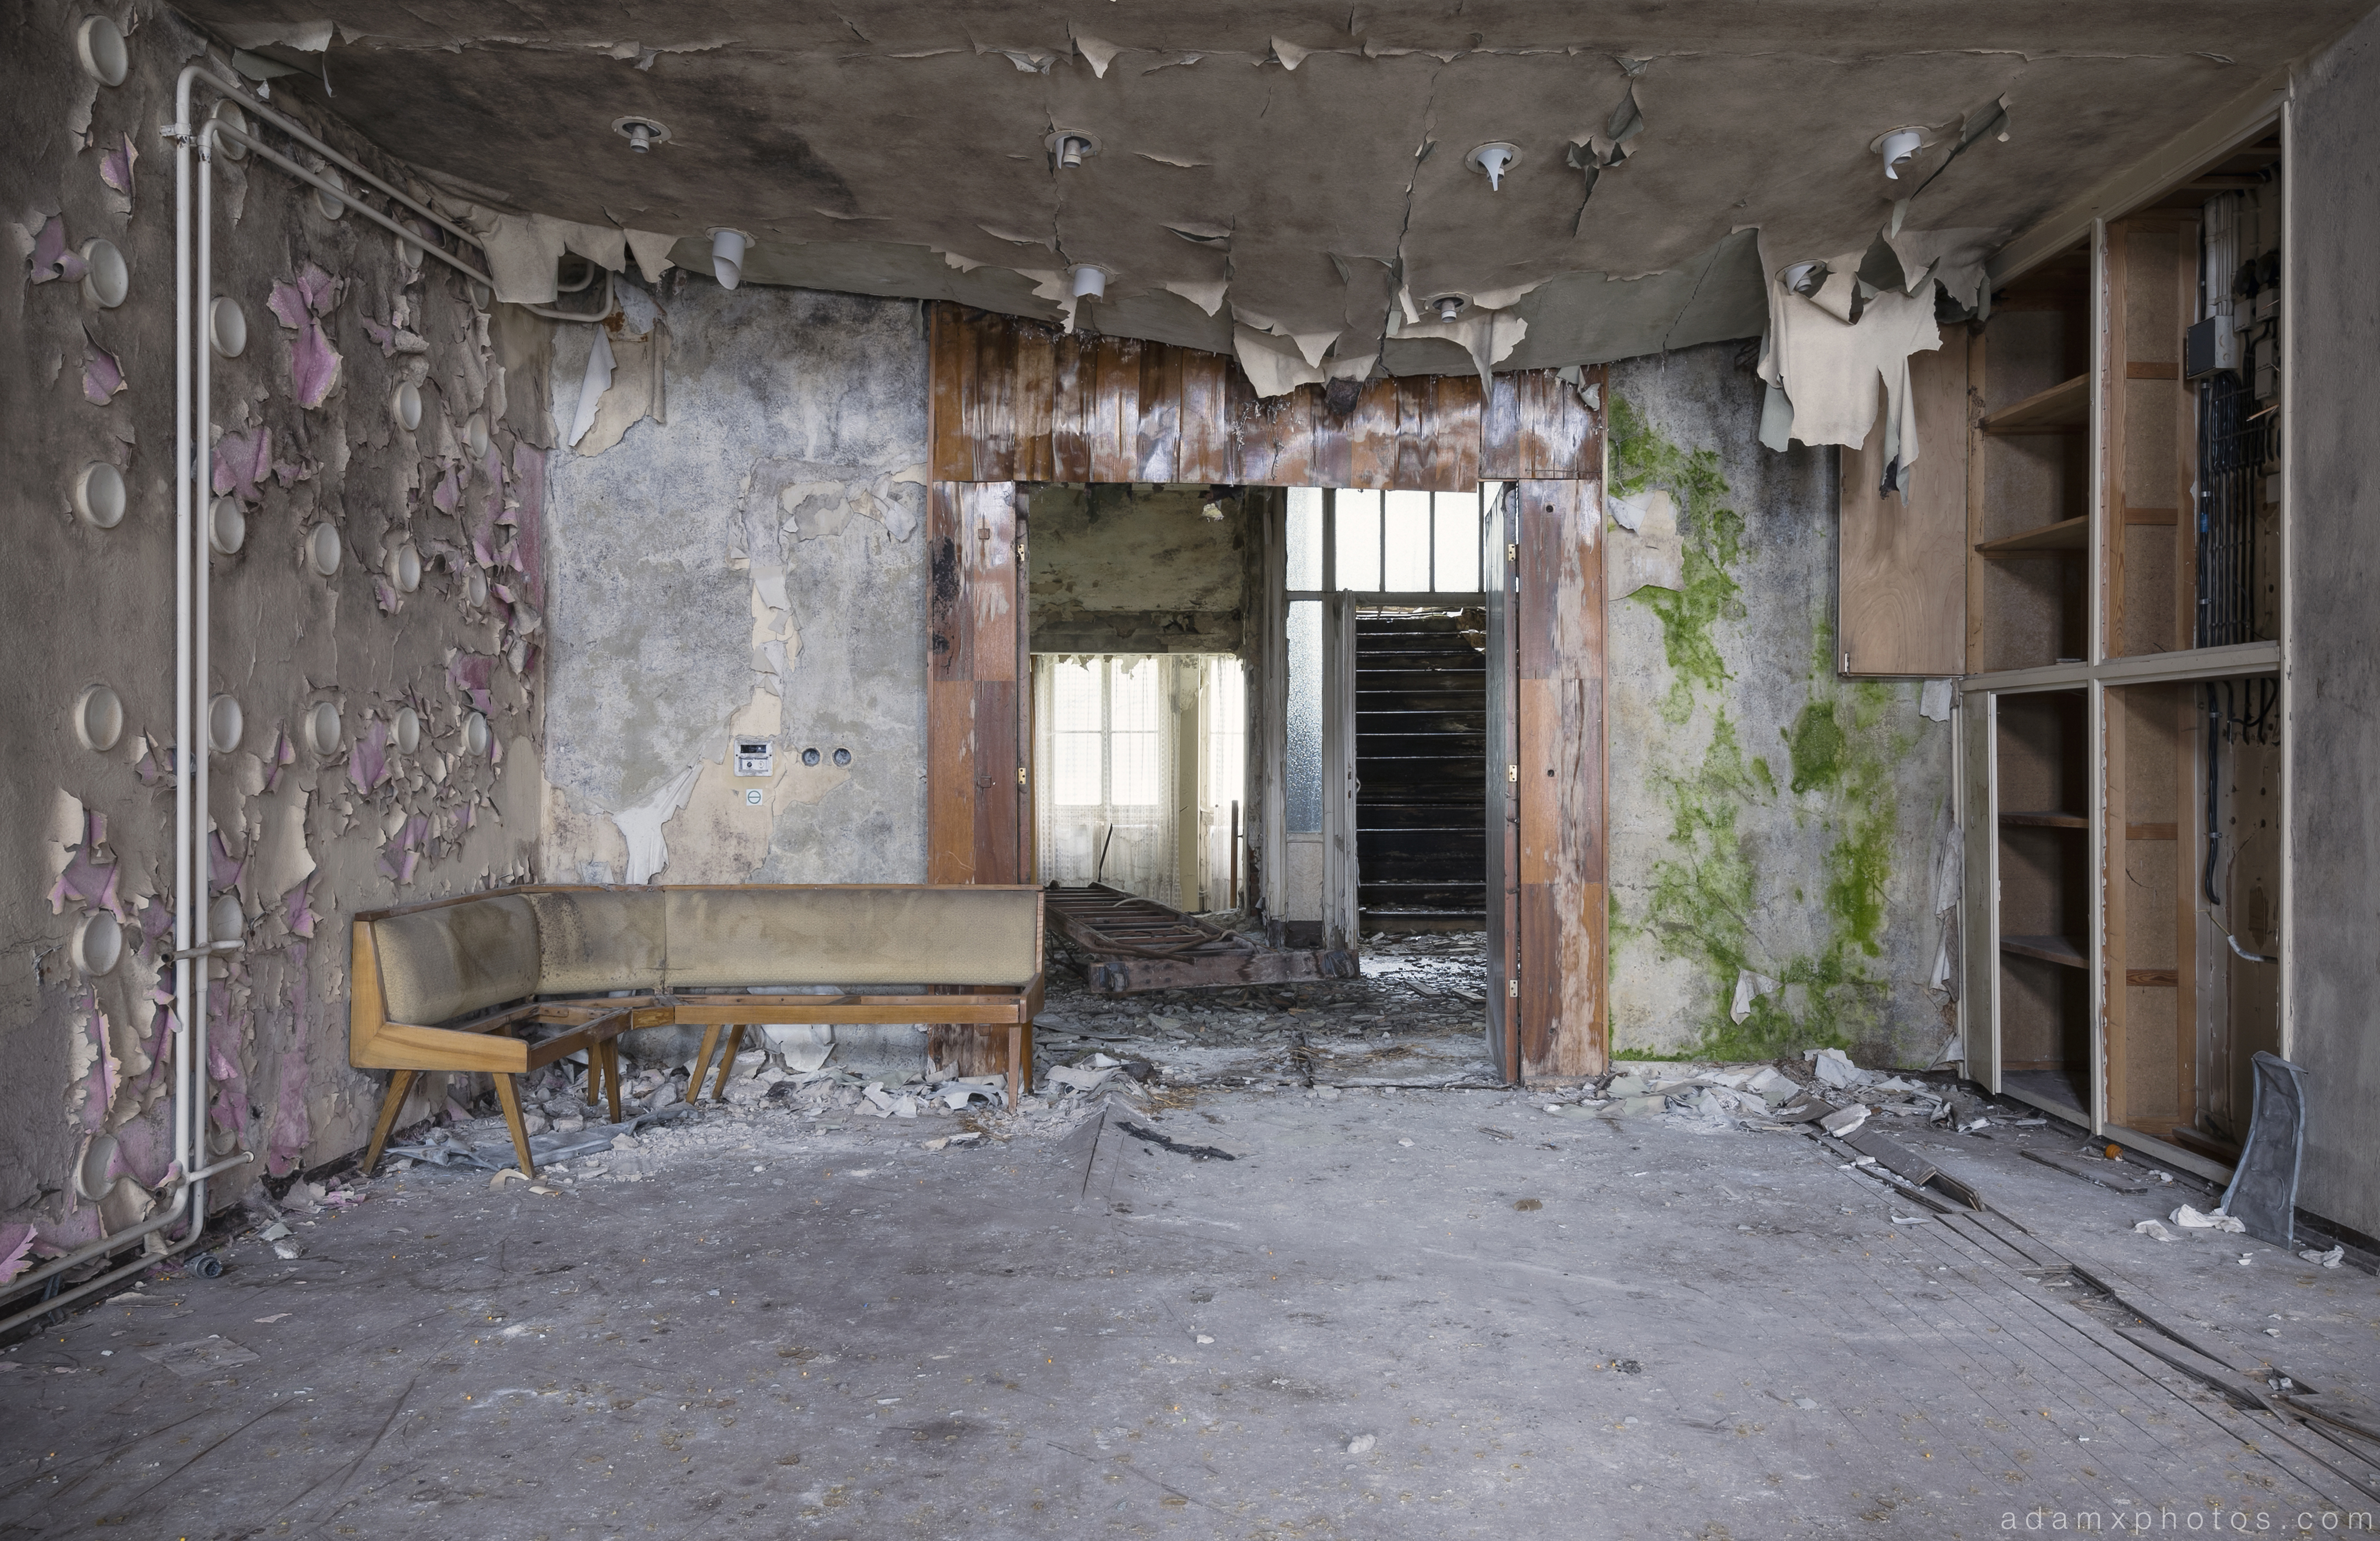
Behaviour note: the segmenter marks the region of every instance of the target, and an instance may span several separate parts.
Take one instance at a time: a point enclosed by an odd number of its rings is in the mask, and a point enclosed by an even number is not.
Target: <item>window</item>
[[[1476,492],[1289,489],[1285,586],[1293,601],[1340,591],[1381,595],[1390,604],[1427,595],[1475,594],[1481,590],[1481,514],[1501,491],[1500,483],[1483,483]]]
[[[1038,880],[1077,885],[1096,881],[1169,904],[1177,902],[1174,679],[1179,661],[1162,656],[1035,657],[1037,762],[1043,770],[1035,781]]]
[[[1163,800],[1163,779],[1160,755],[1162,660],[1144,657],[1049,661],[1053,758],[1051,801],[1058,807],[1154,807]]]

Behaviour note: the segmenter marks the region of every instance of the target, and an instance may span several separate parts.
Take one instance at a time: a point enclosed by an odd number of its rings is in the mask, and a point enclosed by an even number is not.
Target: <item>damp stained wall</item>
[[[1617,1055],[1711,1054],[1743,1061],[1840,1044],[1864,1064],[1931,1065],[1955,1029],[1950,996],[1932,984],[1948,918],[1936,914],[1937,870],[1951,831],[1951,725],[1920,716],[1920,683],[1844,682],[1833,673],[1836,535],[1834,451],[1796,446],[1781,455],[1756,443],[1761,386],[1738,344],[1717,344],[1612,366],[1609,485],[1617,497],[1667,491],[1679,531],[1665,585],[1611,596],[1607,608],[1612,1048]],[[1633,540],[1612,528],[1612,573]]]
[[[1043,652],[1237,652],[1242,647],[1249,496],[1211,497],[1206,485],[1135,484],[1047,484],[1029,488],[1029,592],[1033,650]]]
[[[927,574],[923,535],[926,443],[926,352],[917,304],[783,288],[726,289],[676,269],[650,289],[622,280],[623,319],[603,340],[614,361],[584,438],[557,444],[549,460],[552,661],[544,866],[560,880],[696,882],[923,881],[925,874]],[[563,441],[571,438],[595,340],[591,327],[566,327],[556,336],[552,408]],[[728,746],[736,737],[766,737],[776,746],[772,776],[738,779]]]
[[[2374,927],[2380,927],[2380,814],[2374,814],[2374,767],[2380,762],[2380,647],[2373,627],[2374,593],[2380,588],[2380,474],[2375,474],[2371,426],[2380,412],[2374,366],[2380,346],[2380,17],[2368,17],[2343,39],[2314,55],[2300,77],[2291,111],[2287,183],[2295,207],[2287,255],[2288,532],[2285,731],[2288,852],[2279,948],[2288,975],[2283,1054],[2311,1073],[2300,1206],[2380,1235],[2380,1200],[2369,1112],[2380,1092],[2380,1041],[2370,1028]]]
[[[246,350],[215,366],[212,480],[245,526],[237,552],[213,556],[212,673],[204,692],[237,702],[242,731],[212,753],[207,895],[237,903],[244,949],[212,966],[213,1149],[252,1148],[261,1163],[213,1182],[212,1203],[362,1146],[381,1085],[346,1066],[347,920],[359,909],[449,895],[532,875],[541,780],[538,541],[541,457],[501,419],[504,362],[467,288],[443,268],[407,268],[394,238],[353,214],[327,218],[310,190],[253,160],[217,171],[213,288],[245,313]],[[129,74],[111,88],[79,68],[73,30],[91,8],[28,0],[6,22],[5,112],[12,153],[0,165],[0,218],[11,237],[0,315],[0,478],[8,544],[0,582],[0,927],[9,941],[0,994],[0,1258],[33,1232],[36,1256],[94,1239],[146,1214],[170,1163],[175,591],[174,155],[158,130],[173,118],[173,79],[203,42],[172,13],[146,3],[105,7],[129,35]],[[70,485],[94,461],[120,469],[128,494],[122,522],[103,529],[71,511]],[[130,284],[120,306],[97,305],[80,283],[83,244],[100,237],[123,252]],[[77,972],[68,944],[84,923],[122,927],[123,961],[96,978]],[[99,686],[121,701],[121,733],[90,748],[72,726],[78,700]],[[342,127],[315,120],[316,132],[402,186],[404,171]],[[403,382],[423,401],[418,431],[395,426],[389,402]],[[337,709],[335,734],[318,749],[300,723],[325,702]],[[395,746],[398,713],[410,709],[421,730],[412,754]],[[487,753],[465,746],[471,713],[489,720]],[[495,422],[481,454],[468,448],[473,418]],[[276,103],[310,118],[299,91]]]

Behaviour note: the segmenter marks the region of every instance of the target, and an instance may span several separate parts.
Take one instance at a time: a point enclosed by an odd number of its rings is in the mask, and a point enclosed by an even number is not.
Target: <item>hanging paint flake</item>
[[[140,154],[129,134],[124,136],[120,146],[103,158],[100,167],[100,177],[107,187],[129,198],[134,189],[134,168]]]
[[[358,791],[367,793],[390,779],[386,752],[389,740],[389,728],[386,722],[375,720],[358,739],[350,756],[348,767],[349,779]]]
[[[35,1227],[25,1223],[0,1224],[0,1283],[6,1283],[31,1266],[31,1255],[36,1237]]]
[[[283,906],[286,915],[288,928],[293,935],[310,939],[314,935],[315,917],[310,908],[310,878],[296,885],[284,896]]]
[[[244,1141],[249,1124],[245,1076],[237,1061],[225,1053],[220,1030],[228,1024],[220,1004],[214,1009],[215,1027],[211,1029],[208,1051],[210,1077],[217,1091],[209,1114],[213,1124]]]
[[[310,262],[296,281],[275,280],[267,306],[285,328],[298,334],[289,343],[289,364],[294,394],[302,408],[319,408],[338,382],[343,359],[328,338],[320,319],[337,305],[346,285]]]
[[[105,815],[94,812],[86,814],[85,839],[76,848],[49,895],[53,915],[62,914],[67,898],[75,899],[88,909],[106,910],[120,922],[128,918],[117,892],[118,870],[112,853],[102,859],[105,838]]]
[[[544,454],[516,441],[513,450],[512,473],[516,498],[505,516],[516,528],[515,542],[516,564],[522,575],[524,590],[530,602],[541,610],[544,603],[541,552],[546,464]]]
[[[383,846],[379,867],[380,872],[401,884],[410,882],[430,840],[431,824],[428,816],[417,814],[407,819]]]
[[[115,394],[128,388],[117,357],[86,336],[87,362],[83,376],[83,391],[87,400],[95,405],[106,406]]]
[[[491,681],[498,660],[494,656],[458,652],[450,661],[448,674],[450,684],[468,693],[475,709],[483,714],[492,717],[494,713],[491,691]]]
[[[216,494],[236,493],[244,504],[261,501],[261,484],[272,474],[271,427],[260,426],[254,430],[225,432],[215,445],[211,486]]]
[[[31,284],[38,285],[58,280],[79,281],[88,273],[88,265],[69,243],[62,216],[53,214],[33,237],[30,257]]]

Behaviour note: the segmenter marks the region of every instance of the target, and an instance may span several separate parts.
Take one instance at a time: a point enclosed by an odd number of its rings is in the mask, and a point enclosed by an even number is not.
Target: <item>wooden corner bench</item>
[[[351,926],[350,1064],[394,1073],[366,1155],[365,1171],[375,1166],[415,1076],[425,1072],[476,1072],[492,1074],[523,1173],[536,1175],[515,1077],[584,1051],[590,1106],[602,1089],[613,1122],[620,1117],[619,1034],[681,1022],[709,1028],[687,1093],[692,1101],[722,1027],[733,1030],[720,1084],[750,1025],[935,1023],[1005,1033],[1009,1105],[1014,1108],[1031,1071],[1031,1024],[1042,1002],[1044,928],[1041,891],[1026,885],[675,885],[625,888],[533,884],[358,915]],[[790,993],[826,987],[837,994]]]

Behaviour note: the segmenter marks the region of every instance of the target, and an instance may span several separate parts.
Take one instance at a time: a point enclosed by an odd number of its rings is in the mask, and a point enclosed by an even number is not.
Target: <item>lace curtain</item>
[[[1181,904],[1177,877],[1176,663],[1166,656],[1034,656],[1035,777],[1038,880],[1075,886],[1097,881],[1170,904]]]

